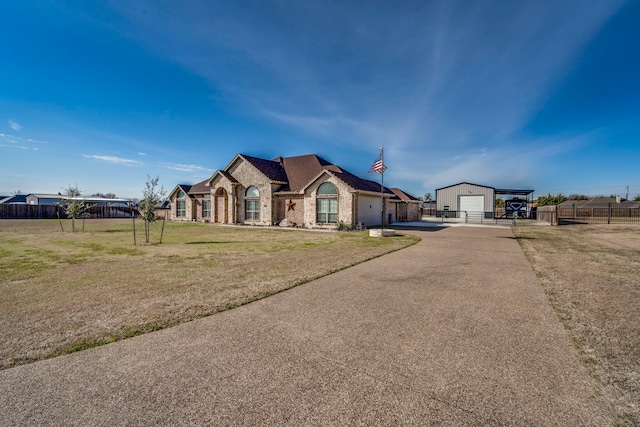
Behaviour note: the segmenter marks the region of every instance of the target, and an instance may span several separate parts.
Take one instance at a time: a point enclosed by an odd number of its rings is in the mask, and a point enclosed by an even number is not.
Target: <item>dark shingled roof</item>
[[[297,192],[301,190],[314,178],[324,170],[329,170],[333,172],[341,172],[340,168],[323,159],[316,155],[311,154],[300,156],[274,159],[282,163],[287,178],[288,186],[282,191],[290,191]]]
[[[381,187],[379,183],[359,177],[341,168],[314,154],[291,157],[278,157],[272,160],[268,160],[242,154],[238,155],[246,160],[273,182],[284,184],[278,191],[283,192],[299,192],[323,171],[329,171],[346,184],[358,191],[380,193]],[[236,181],[228,172],[219,171],[231,180]],[[386,186],[383,193],[387,194],[393,194]]]
[[[281,163],[274,161],[263,159],[242,154],[239,155],[246,160],[255,167],[272,181],[276,182],[287,183],[287,176]]]
[[[206,180],[198,183],[191,186],[191,187],[188,191],[189,194],[204,194],[209,193],[211,189],[210,187],[205,185],[208,181],[208,179]]]
[[[226,178],[233,183],[238,183],[238,182],[235,177],[232,176],[232,175],[225,171],[217,171],[219,172]]]
[[[336,176],[344,182],[356,190],[369,192],[380,193],[381,191],[381,184],[373,181],[361,178],[343,169],[342,169],[340,173],[335,173]],[[384,187],[384,194],[394,194],[386,187]]]
[[[398,188],[390,188],[391,192],[393,192],[398,199],[405,201],[418,201],[418,199],[406,193],[400,189]]]

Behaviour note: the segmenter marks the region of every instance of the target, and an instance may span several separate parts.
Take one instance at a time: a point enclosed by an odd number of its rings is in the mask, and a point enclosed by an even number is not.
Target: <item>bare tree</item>
[[[151,223],[159,219],[156,214],[156,205],[160,203],[166,192],[163,187],[158,188],[159,177],[153,178],[149,176],[143,191],[143,197],[139,203],[139,213],[145,224],[145,239],[146,243],[150,243],[150,229]]]

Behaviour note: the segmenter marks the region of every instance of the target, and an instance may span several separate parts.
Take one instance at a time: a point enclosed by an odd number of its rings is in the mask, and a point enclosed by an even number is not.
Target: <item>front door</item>
[[[214,212],[215,212],[214,218],[214,222],[219,223],[228,223],[228,194],[226,190],[222,188],[218,188],[216,191],[214,200],[215,202]]]

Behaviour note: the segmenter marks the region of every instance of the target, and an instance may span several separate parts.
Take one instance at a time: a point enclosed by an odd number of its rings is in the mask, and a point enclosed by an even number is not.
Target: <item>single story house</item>
[[[336,228],[340,223],[350,227],[380,225],[382,216],[387,223],[388,217],[383,214],[383,199],[387,201],[398,196],[390,190],[373,181],[361,178],[336,165],[314,154],[292,157],[280,157],[268,160],[238,153],[224,170],[218,170],[208,179],[194,185],[177,185],[167,196],[171,203],[171,220],[208,221],[216,223],[263,225],[284,225],[311,228]]]

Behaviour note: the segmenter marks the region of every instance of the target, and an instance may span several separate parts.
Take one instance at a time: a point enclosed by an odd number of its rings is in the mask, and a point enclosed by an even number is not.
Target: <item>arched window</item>
[[[317,193],[316,205],[317,219],[317,223],[337,223],[338,213],[338,192],[336,187],[331,183],[325,182],[318,188]]]
[[[256,186],[251,186],[246,190],[245,197],[245,221],[259,221],[260,217],[259,204],[260,204],[259,197],[259,191]]]
[[[176,217],[185,217],[186,215],[186,195],[184,191],[180,190],[178,193],[176,203]]]

